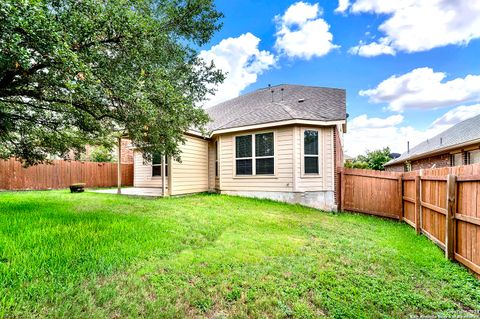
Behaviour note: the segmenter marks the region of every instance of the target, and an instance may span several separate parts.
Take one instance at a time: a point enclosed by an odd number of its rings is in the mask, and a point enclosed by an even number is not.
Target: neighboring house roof
[[[212,131],[268,123],[295,120],[336,121],[346,119],[346,95],[345,90],[341,89],[295,85],[278,85],[255,91],[221,103],[205,110],[212,120],[207,126],[208,130]]]
[[[480,114],[457,124],[432,138],[426,140],[413,148],[408,152],[404,153],[399,157],[386,163],[385,166],[401,163],[413,159],[421,158],[433,153],[436,153],[440,151],[445,151],[463,145],[480,141]]]

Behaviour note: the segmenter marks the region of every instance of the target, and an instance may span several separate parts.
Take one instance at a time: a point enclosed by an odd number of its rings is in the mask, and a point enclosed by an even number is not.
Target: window
[[[218,177],[218,141],[215,141],[215,176]]]
[[[472,150],[474,151],[470,151],[466,154],[467,158],[467,164],[475,164],[480,163],[480,150]]]
[[[236,175],[252,175],[253,171],[252,158],[252,135],[248,135],[244,136],[236,136]]]
[[[452,166],[459,166],[464,165],[463,160],[463,154],[461,153],[457,153],[452,155]]]
[[[255,151],[256,175],[267,175],[274,174],[274,140],[273,133],[265,133],[261,134],[255,134]]]
[[[239,136],[235,137],[236,147],[236,175],[274,175],[274,135],[272,131],[268,133],[264,133],[251,135]]]
[[[310,130],[305,130],[304,133],[304,174],[319,174],[319,148],[318,131]]]
[[[412,171],[412,167],[411,162],[409,162],[407,161],[404,166],[404,170],[405,172],[409,172]]]
[[[158,153],[154,153],[153,155],[152,153],[152,177],[162,176],[162,155]],[[165,175],[168,176],[168,159],[166,159],[165,168]]]

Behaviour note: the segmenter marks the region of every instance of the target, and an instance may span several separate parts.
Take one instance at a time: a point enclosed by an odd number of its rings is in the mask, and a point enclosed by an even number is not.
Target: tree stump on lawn
[[[70,185],[70,189],[71,193],[79,193],[84,192],[84,188],[86,184],[84,183],[75,183]]]

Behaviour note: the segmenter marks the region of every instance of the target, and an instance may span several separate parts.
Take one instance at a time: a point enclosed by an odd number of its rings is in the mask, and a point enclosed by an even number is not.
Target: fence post
[[[420,175],[416,175],[418,176],[415,176],[415,189],[416,187],[415,194],[415,225],[416,233],[419,234],[421,233],[421,223],[420,219],[421,209],[421,197],[420,199],[421,193],[421,179]]]
[[[399,220],[402,221],[403,219],[404,214],[404,210],[403,193],[404,193],[403,186],[403,172],[398,178],[400,204],[399,202]]]
[[[340,206],[339,211],[343,211],[345,207],[345,179],[344,168],[342,168],[342,170],[340,172]]]
[[[339,168],[339,170],[337,173],[337,186],[336,190],[337,194],[337,207],[338,211],[342,211],[341,202],[341,186],[342,188],[341,181],[341,177],[342,179],[341,172],[341,168]]]
[[[454,258],[454,249],[455,231],[454,227],[455,225],[456,203],[457,184],[455,175],[449,174],[447,177],[447,208],[446,223],[445,246],[445,254],[446,258],[453,260]]]
[[[423,185],[422,176],[424,176],[424,169],[420,169],[419,173],[420,179],[420,188],[419,213],[419,218],[420,224],[419,222],[420,233],[422,232],[423,222],[423,212],[422,203],[423,199],[422,197],[423,189]]]

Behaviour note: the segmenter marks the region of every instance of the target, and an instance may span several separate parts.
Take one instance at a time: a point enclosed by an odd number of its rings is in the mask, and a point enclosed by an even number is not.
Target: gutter
[[[339,124],[343,124],[346,123],[346,120],[339,120],[323,121],[315,120],[295,119],[291,119],[293,120],[288,120],[269,122],[257,124],[241,126],[230,128],[213,130],[210,134],[210,138],[211,137],[218,134],[222,134],[241,131],[251,130],[281,126],[296,124],[308,125],[329,126],[335,126]]]

